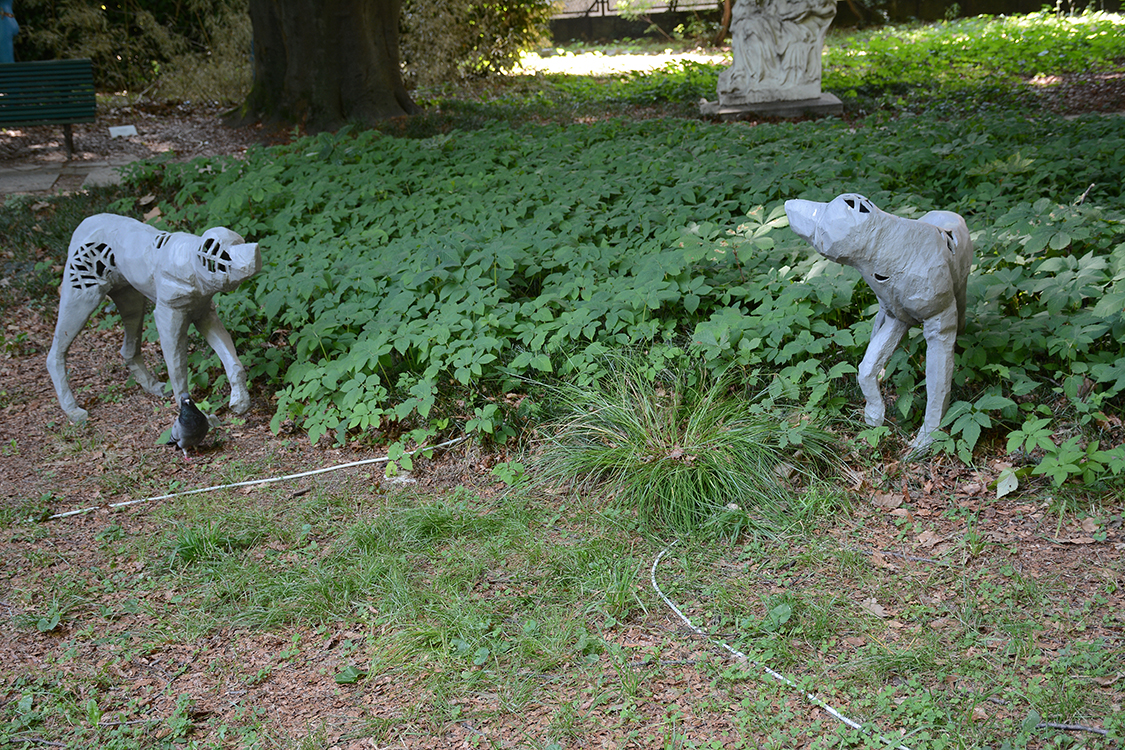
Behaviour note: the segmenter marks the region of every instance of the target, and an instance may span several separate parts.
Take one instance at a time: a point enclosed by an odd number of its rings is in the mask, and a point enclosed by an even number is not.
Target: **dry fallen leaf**
[[[877,602],[876,598],[872,597],[859,602],[859,606],[864,610],[873,615],[880,618],[885,618],[887,614],[885,608]]]
[[[1081,526],[1082,530],[1088,533],[1092,533],[1098,530],[1100,526],[1098,520],[1091,518],[1087,518],[1082,521]]]
[[[897,570],[898,567],[889,561],[884,554],[877,552],[870,554],[869,558],[874,566],[889,570]]]
[[[933,547],[945,538],[930,528],[920,534],[917,540],[922,547],[929,548]]]
[[[904,500],[903,496],[899,494],[881,493],[876,493],[872,498],[874,505],[889,509],[894,509],[900,507]]]
[[[853,491],[859,491],[866,483],[866,475],[862,472],[858,472],[848,467],[844,467],[844,471],[851,483]]]
[[[997,499],[1004,497],[1018,489],[1019,483],[1015,472],[1009,468],[1002,471],[998,478],[996,488],[996,495]]]

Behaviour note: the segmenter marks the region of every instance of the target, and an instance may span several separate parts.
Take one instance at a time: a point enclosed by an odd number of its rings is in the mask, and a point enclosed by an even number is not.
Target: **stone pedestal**
[[[738,105],[724,105],[719,102],[710,102],[703,99],[700,103],[700,111],[703,116],[716,117],[725,121],[752,120],[764,118],[798,118],[804,116],[823,116],[840,115],[843,111],[842,102],[834,94],[822,93],[818,97],[809,99],[749,103]]]

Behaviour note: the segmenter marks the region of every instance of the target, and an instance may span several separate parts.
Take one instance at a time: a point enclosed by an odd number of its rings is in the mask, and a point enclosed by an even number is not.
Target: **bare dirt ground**
[[[221,107],[189,104],[151,103],[132,106],[112,106],[99,110],[97,122],[72,125],[76,152],[69,161],[78,163],[127,158],[141,159],[173,151],[179,159],[218,155],[241,155],[252,145],[276,143],[288,139],[285,131],[260,126],[230,127],[223,124],[224,111]],[[57,165],[68,161],[61,126],[37,126],[0,132],[0,167],[20,167]],[[137,135],[111,137],[109,128],[130,125],[136,128]],[[56,190],[74,189],[58,185]]]
[[[144,612],[105,624],[104,638],[73,651],[71,625],[45,632],[12,626],[22,614],[11,593],[33,585],[34,575],[21,564],[32,556],[54,573],[70,572],[78,581],[101,562],[99,535],[112,525],[128,536],[160,533],[147,502],[112,510],[109,505],[140,499],[156,488],[197,488],[223,483],[232,457],[276,476],[376,457],[372,449],[312,446],[299,435],[272,433],[273,395],[257,390],[249,413],[237,421],[220,409],[224,424],[207,440],[207,448],[189,462],[155,440],[175,419],[174,406],[126,385],[127,373],[118,355],[119,332],[88,326],[70,351],[71,384],[91,418],[86,428],[71,427],[58,407],[43,361],[53,336],[53,313],[24,308],[9,311],[2,322],[5,347],[0,353],[0,504],[40,506],[45,515],[95,508],[75,516],[0,528],[0,694],[5,702],[18,699],[20,677],[71,672],[77,686],[95,681],[105,693],[138,699],[146,716],[171,717],[180,693],[194,698],[193,722],[223,719],[236,726],[251,708],[265,709],[277,737],[304,737],[312,727],[325,726],[322,746],[352,750],[377,747],[463,748],[488,740],[504,747],[519,747],[529,731],[548,722],[547,706],[498,717],[488,728],[457,720],[430,727],[408,711],[418,698],[415,685],[391,675],[371,677],[358,686],[340,686],[331,679],[342,659],[328,647],[282,663],[275,658],[301,627],[278,633],[232,629],[207,634],[190,643],[170,643],[123,664],[113,657],[114,639],[127,641]],[[1043,484],[998,500],[988,486],[1005,464],[998,448],[974,471],[946,458],[859,470],[848,480],[858,500],[853,518],[833,531],[843,542],[937,558],[965,538],[965,523],[944,513],[952,506],[978,511],[980,536],[1004,548],[1012,566],[1033,578],[1064,575],[1075,601],[1090,601],[1111,582],[1117,590],[1084,621],[1082,639],[1125,640],[1125,540],[1119,515],[1097,519],[1058,518]],[[147,156],[173,149],[179,157],[241,153],[254,144],[283,141],[287,134],[220,125],[217,110],[162,105],[115,111],[93,125],[75,126],[76,161],[101,161],[110,155]],[[669,611],[655,610],[605,635],[634,650],[678,641],[678,649],[660,651],[671,665],[652,675],[646,692],[660,700],[639,708],[656,725],[666,721],[666,707],[675,706],[685,729],[725,744],[739,736],[739,729],[718,713],[699,710],[691,697],[709,689],[693,661],[716,652],[684,629]],[[488,471],[502,457],[459,446],[430,460],[420,460],[412,477],[423,491],[439,493],[464,484],[486,495],[502,491]],[[1071,80],[1051,89],[1050,99],[1066,114],[1125,110],[1125,79],[1116,75],[1081,86]],[[0,166],[47,164],[65,157],[57,128],[31,128],[14,135],[0,135]],[[294,495],[316,486],[337,487],[360,499],[384,481],[379,470],[352,470],[292,481]],[[400,723],[392,746],[347,737],[357,724],[377,720]],[[1038,645],[1050,652],[1063,649],[1073,633],[1059,630],[1044,633]],[[926,535],[903,534],[901,518],[924,518],[931,530]],[[146,488],[117,483],[108,478],[141,471],[151,478]],[[135,124],[138,136],[109,139],[107,127]],[[237,675],[271,665],[268,679],[249,683]],[[363,637],[340,623],[329,644]],[[1105,684],[1119,709],[1125,695],[1120,678]],[[153,366],[161,360],[157,346],[148,345],[145,356]],[[906,564],[884,556],[873,564],[902,569]],[[248,508],[259,502],[253,489],[242,494]],[[617,747],[621,739],[605,734],[600,746]],[[793,711],[818,713],[794,697]],[[594,721],[607,707],[587,706]],[[31,736],[23,746],[52,746]],[[641,740],[628,746],[657,746],[656,740]],[[53,193],[77,188],[57,183]]]

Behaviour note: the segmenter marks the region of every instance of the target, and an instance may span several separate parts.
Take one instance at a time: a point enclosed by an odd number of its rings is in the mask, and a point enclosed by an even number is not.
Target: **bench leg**
[[[74,149],[71,124],[64,124],[63,128],[65,144],[68,159],[72,158],[74,151]]]

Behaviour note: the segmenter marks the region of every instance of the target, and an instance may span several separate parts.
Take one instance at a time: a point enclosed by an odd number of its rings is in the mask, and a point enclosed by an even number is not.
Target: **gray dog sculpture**
[[[162,231],[130,218],[105,213],[85,219],[72,235],[60,290],[60,306],[53,344],[47,356],[47,364],[61,408],[73,422],[84,422],[89,414],[78,405],[67,381],[66,356],[72,342],[107,295],[113,300],[123,321],[124,339],[121,354],[136,382],[151,395],[163,396],[164,384],[152,376],[139,353],[147,302],[154,303],[154,316],[175,400],[188,393],[187,360],[187,328],[193,323],[221,359],[231,386],[230,409],[243,414],[250,406],[246,375],[231,338],[218,317],[212,297],[218,292],[231,290],[262,269],[257,243],[247,243],[238,234],[226,228],[212,228],[200,236]]]
[[[878,385],[878,376],[909,326],[922,325],[927,345],[926,362],[927,403],[922,427],[910,446],[917,451],[928,448],[948,406],[953,370],[956,335],[964,328],[966,313],[966,286],[974,252],[966,224],[961,215],[946,211],[931,211],[915,221],[881,211],[869,199],[857,194],[844,194],[827,203],[791,199],[784,204],[792,229],[826,258],[857,269],[878,298],[879,310],[873,324],[872,337],[858,371],[858,382],[866,400],[865,421],[872,426],[883,424],[885,406]]]

